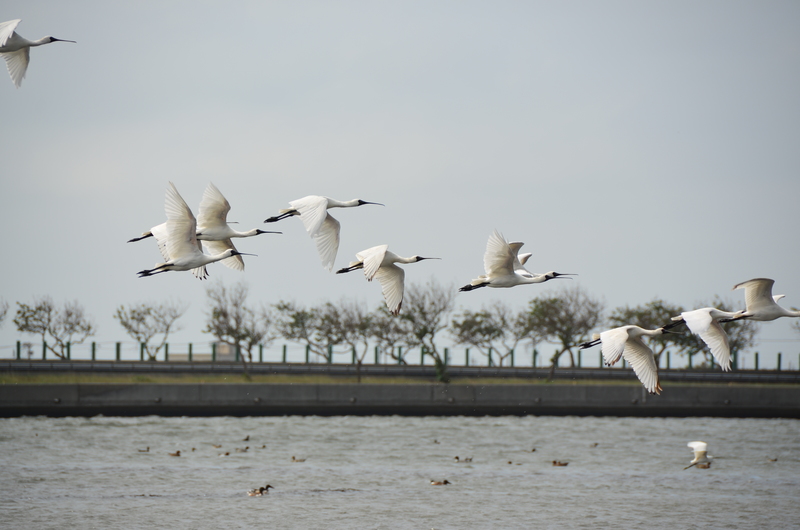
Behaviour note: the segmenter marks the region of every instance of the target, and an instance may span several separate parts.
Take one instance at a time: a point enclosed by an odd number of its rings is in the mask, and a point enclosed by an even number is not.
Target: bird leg
[[[464,286],[459,289],[459,292],[466,292],[483,287],[487,286],[489,284],[487,283],[482,283],[480,284],[475,285],[469,284]]]
[[[584,349],[592,347],[597,345],[600,344],[601,340],[600,338],[594,340],[585,342],[579,345],[579,349]]]
[[[133,242],[139,241],[153,236],[151,232],[147,232],[141,236],[136,238],[131,239],[127,241],[128,243]]]
[[[296,215],[300,215],[298,211],[293,209],[282,212],[277,216],[271,217],[264,221],[264,223],[269,223],[278,221],[288,217]]]
[[[349,265],[351,266],[345,267],[337,271],[336,270],[336,274],[346,273],[363,268],[363,262],[359,262]]]

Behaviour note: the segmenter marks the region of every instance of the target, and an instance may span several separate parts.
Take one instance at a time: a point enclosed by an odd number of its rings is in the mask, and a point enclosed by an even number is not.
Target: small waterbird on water
[[[553,462],[552,460],[552,465],[558,467],[563,467],[568,466],[569,462],[560,461],[558,460],[554,460]]]
[[[305,458],[299,459],[292,455],[291,460],[294,463],[301,463],[306,461],[306,459]]]
[[[150,451],[150,447],[149,446],[145,448],[147,449],[138,449],[138,453],[139,452],[145,453]]]
[[[249,490],[247,493],[250,496],[262,496],[268,494],[268,490],[271,488],[275,488],[268,484],[265,486]]]
[[[430,484],[436,486],[441,486],[453,484],[446,479],[442,481],[438,481],[432,480],[431,479]]]
[[[291,216],[299,216],[309,236],[315,240],[317,248],[323,267],[332,272],[340,241],[340,223],[327,212],[329,208],[348,208],[371,204],[384,206],[383,204],[355,199],[348,201],[340,201],[322,196],[311,195],[290,202],[291,209],[280,209],[279,215],[268,218],[264,222],[269,223],[278,221]]]
[[[173,453],[167,453],[170,455],[168,456],[179,457],[181,456],[181,451],[179,450]]]
[[[60,39],[55,38],[51,36],[45,36],[35,41],[31,41],[22,37],[15,31],[22,19],[17,19],[0,23],[0,55],[6,62],[7,68],[13,82],[18,89],[26,74],[30,57],[30,48],[47,44],[54,42],[68,42],[75,43],[75,41]]]

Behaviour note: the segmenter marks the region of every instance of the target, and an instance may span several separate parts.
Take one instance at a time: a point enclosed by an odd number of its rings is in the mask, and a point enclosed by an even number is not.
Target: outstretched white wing
[[[364,275],[368,281],[372,281],[376,274],[380,268],[389,245],[380,245],[378,246],[372,247],[356,254],[358,260],[363,263]]]
[[[11,78],[17,88],[21,87],[21,83],[25,76],[28,67],[30,54],[30,47],[26,47],[15,51],[0,53],[0,56],[6,61],[6,65]]]
[[[652,350],[644,344],[641,335],[630,339],[626,342],[623,354],[624,358],[631,366],[644,387],[652,394],[659,394],[661,389],[659,382],[658,371]]]
[[[601,351],[605,362],[609,365],[614,365],[619,360],[623,353],[628,336],[626,326],[605,331],[600,334],[601,344]]]
[[[226,240],[212,241],[202,241],[203,245],[206,249],[209,255],[217,255],[222,253],[229,249],[236,249],[231,239],[224,239]],[[235,255],[220,261],[224,265],[232,269],[240,271],[244,271],[244,263],[243,258],[239,255]]]
[[[404,290],[404,270],[400,267],[394,264],[390,264],[380,268],[376,273],[376,277],[381,284],[382,292],[389,310],[394,315],[399,314],[402,305]]]
[[[222,228],[227,227],[227,215],[231,208],[230,204],[213,183],[209,183],[204,193],[199,207],[197,219],[197,225],[201,232],[205,228]]]
[[[316,244],[317,248],[323,267],[331,271],[334,265],[335,259],[338,252],[340,237],[340,224],[336,219],[328,214],[324,219],[320,228],[315,235],[312,236]]]
[[[10,38],[13,34],[16,28],[21,21],[21,19],[12,20],[0,23],[0,47],[5,46]]]
[[[761,308],[768,307],[775,305],[775,301],[772,295],[772,288],[774,284],[774,280],[765,278],[757,278],[735,285],[733,289],[745,289],[745,297],[747,312],[755,311]]]
[[[484,256],[484,268],[487,276],[492,277],[503,276],[513,274],[515,266],[515,260],[518,264],[517,252],[523,243],[516,243],[516,250],[514,250],[500,233],[496,229],[489,238]],[[519,265],[520,269],[523,266]]]
[[[710,308],[706,308],[682,313],[681,315],[690,331],[699,336],[709,348],[714,357],[720,365],[723,371],[729,371],[731,364],[731,358],[728,338],[720,323],[712,318],[710,312]]]
[[[315,236],[320,229],[324,220],[327,216],[328,198],[320,196],[307,196],[290,202],[291,207],[299,212],[300,219],[303,223],[306,230],[311,237]]]
[[[172,260],[185,256],[189,256],[198,252],[202,253],[196,238],[196,220],[189,207],[180,195],[172,182],[170,182],[167,190],[165,204],[165,211],[167,218],[167,240],[166,245],[168,254]]]

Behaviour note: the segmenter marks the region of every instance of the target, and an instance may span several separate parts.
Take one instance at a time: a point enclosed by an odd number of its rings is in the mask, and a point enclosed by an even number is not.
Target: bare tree
[[[572,367],[574,364],[574,355],[572,349],[577,347],[583,342],[588,340],[590,331],[601,322],[605,303],[589,296],[580,286],[576,286],[569,288],[562,288],[554,296],[547,298],[537,298],[530,301],[529,311],[531,329],[551,343],[559,346],[551,359],[550,378],[554,376],[556,367],[561,354],[569,353]]]
[[[337,304],[326,303],[322,312],[323,322],[327,319],[335,324],[335,333],[331,333],[355,352],[357,376],[357,381],[361,383],[361,366],[369,350],[370,340],[372,336],[372,315],[365,310],[361,304],[354,300],[343,299]]]
[[[155,360],[158,353],[167,342],[170,333],[179,330],[180,326],[175,323],[184,314],[188,306],[178,302],[170,301],[158,303],[152,302],[135,304],[127,308],[123,305],[118,306],[114,316],[130,336],[139,343],[144,345],[144,351],[147,355],[149,360]],[[161,340],[154,343],[150,342],[156,335],[161,335]]]
[[[30,305],[19,302],[14,322],[19,332],[35,334],[40,335],[48,350],[61,359],[66,358],[68,345],[73,344],[81,344],[90,336],[95,335],[95,328],[89,317],[85,315],[83,307],[76,301],[66,302],[61,310],[57,309],[49,296],[44,296],[37,299]]]
[[[628,325],[635,325],[647,329],[656,329],[671,323],[671,318],[680,314],[685,310],[680,306],[674,305],[659,299],[655,299],[646,304],[634,307],[627,306],[615,308],[609,318],[609,327],[616,327]],[[696,347],[696,341],[688,334],[683,333],[677,334],[671,333],[660,336],[655,340],[650,340],[650,346],[654,353],[657,366],[662,354],[672,348],[677,354]]]
[[[475,347],[481,353],[491,359],[492,355],[496,356],[498,365],[503,366],[505,360],[510,357],[521,342],[530,339],[534,346],[541,339],[535,332],[531,325],[530,315],[528,311],[522,311],[515,314],[509,306],[502,302],[496,302],[488,307],[476,312],[467,310],[451,322],[450,332],[457,344],[465,344]]]
[[[241,282],[232,287],[227,287],[220,282],[207,288],[206,293],[210,302],[210,311],[203,332],[211,334],[219,341],[228,344],[241,354],[240,358],[247,374],[247,361],[252,362],[252,349],[259,344],[269,344],[274,340],[273,327],[273,318],[269,310],[265,309],[255,310],[245,305],[250,290],[245,282]]]
[[[412,327],[410,321],[400,318],[391,314],[384,304],[380,304],[371,316],[371,333],[381,351],[387,354],[396,361],[403,364],[407,364],[405,360],[405,355],[408,349],[420,345],[412,331]],[[406,352],[401,351],[404,346],[406,348]]]
[[[335,323],[330,314],[323,320],[323,315],[320,308],[307,308],[294,302],[281,301],[273,306],[277,314],[275,324],[277,334],[287,340],[301,343],[307,346],[310,352],[327,359],[332,348],[341,343],[341,336],[337,335],[337,329]]]
[[[8,303],[4,300],[0,300],[0,325],[1,327],[4,322],[5,318],[6,318],[9,307]]]
[[[455,286],[443,286],[434,279],[430,279],[425,285],[411,284],[405,289],[404,312],[398,317],[410,323],[412,333],[416,343],[421,345],[425,355],[430,355],[434,361],[437,380],[441,382],[449,382],[443,357],[437,346],[437,340],[439,333],[448,327],[448,319],[453,310],[456,290]]]

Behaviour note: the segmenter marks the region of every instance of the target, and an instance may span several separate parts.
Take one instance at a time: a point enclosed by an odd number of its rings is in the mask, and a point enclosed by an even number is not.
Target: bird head
[[[571,279],[573,278],[568,278],[568,276],[573,276],[578,274],[570,273],[559,273],[554,271],[550,271],[544,274],[544,275],[546,279],[545,281],[553,279]],[[567,278],[562,278],[565,277]]]

